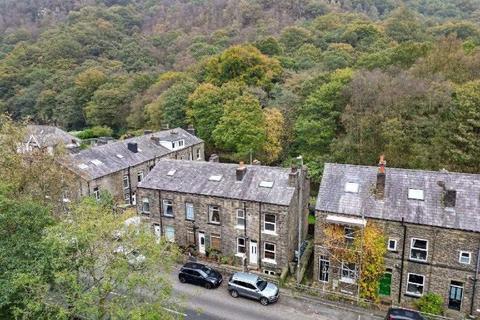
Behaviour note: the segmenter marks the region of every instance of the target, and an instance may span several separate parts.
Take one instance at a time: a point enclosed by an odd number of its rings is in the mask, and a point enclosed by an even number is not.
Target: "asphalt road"
[[[280,298],[278,302],[267,306],[262,306],[259,302],[240,297],[236,299],[230,296],[227,290],[227,286],[226,281],[217,289],[208,290],[198,286],[180,283],[174,274],[173,282],[175,295],[183,300],[186,307],[185,314],[185,320],[268,320],[311,320],[379,320],[377,318],[340,309],[315,302],[311,302],[284,295],[280,291]]]

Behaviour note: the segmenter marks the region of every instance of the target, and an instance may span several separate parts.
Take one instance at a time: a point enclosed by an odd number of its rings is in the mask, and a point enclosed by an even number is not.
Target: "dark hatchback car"
[[[190,283],[203,286],[208,289],[216,288],[222,283],[223,279],[221,274],[217,271],[209,267],[199,263],[189,262],[184,265],[180,270],[178,277],[180,282],[185,283]]]
[[[390,308],[385,319],[386,320],[425,320],[425,318],[423,317],[416,311],[400,308]]]

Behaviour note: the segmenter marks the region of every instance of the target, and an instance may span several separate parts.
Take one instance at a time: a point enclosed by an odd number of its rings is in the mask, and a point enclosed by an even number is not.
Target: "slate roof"
[[[391,168],[386,168],[385,196],[383,200],[377,200],[373,194],[376,185],[377,167],[326,163],[324,169],[323,176],[316,204],[316,210],[355,216],[361,216],[386,220],[401,221],[403,217],[405,222],[471,231],[480,232],[480,174],[466,174],[443,171],[428,171]],[[456,190],[456,202],[454,208],[444,208],[444,189],[449,190]],[[410,188],[424,190],[424,201],[408,199],[408,192]],[[346,192],[345,187],[346,182],[359,183],[358,193]],[[443,181],[445,189],[441,185]]]
[[[69,155],[60,160],[62,164],[82,177],[87,180],[93,180],[128,168],[153,159],[164,156],[176,151],[184,149],[204,141],[180,128],[170,129],[127,139],[83,150],[78,153]],[[184,147],[171,150],[163,146],[151,138],[153,137],[158,138],[162,141],[171,141],[184,140]],[[137,143],[138,149],[137,154],[128,149],[128,143]]]
[[[75,144],[79,143],[79,139],[57,127],[45,125],[27,125],[26,131],[27,135],[25,138],[25,143],[29,142],[37,144],[38,143],[37,147],[41,148],[46,147],[53,147],[62,144],[68,145],[73,143]],[[34,140],[30,141],[33,136]]]
[[[288,206],[290,204],[296,188],[289,187],[288,180],[290,169],[255,165],[246,165],[246,172],[242,181],[236,182],[236,168],[238,168],[238,164],[231,164],[212,162],[188,161],[165,159],[161,159],[155,167],[145,178],[139,185],[140,188],[155,189],[160,190],[219,197],[249,201],[255,201],[265,203]],[[259,186],[261,181],[265,181],[274,182],[271,188]],[[222,175],[221,181],[210,181],[210,177],[215,175]],[[174,175],[168,175],[169,171],[172,174],[174,169]]]

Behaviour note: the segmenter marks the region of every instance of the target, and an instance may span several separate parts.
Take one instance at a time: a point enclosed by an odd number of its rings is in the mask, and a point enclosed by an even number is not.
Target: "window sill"
[[[245,254],[241,253],[236,253],[235,255],[236,257],[245,258]]]
[[[185,221],[195,222],[195,219],[191,219],[185,218]]]
[[[235,229],[241,230],[245,230],[244,226],[241,226],[237,225],[236,224]]]
[[[354,284],[357,282],[353,279],[349,278],[342,278],[341,277],[340,282],[350,284]]]
[[[408,292],[403,295],[409,297],[414,298],[418,298],[422,297],[422,294],[418,294],[408,293]]]
[[[148,217],[151,213],[150,212],[146,212],[142,211],[141,214],[143,215],[147,215]]]
[[[428,264],[428,261],[426,260],[417,259],[409,257],[411,258],[407,259],[412,262],[414,262],[424,264]]]
[[[271,231],[267,231],[263,230],[262,233],[263,234],[271,235],[276,236],[277,236],[279,235],[275,232]]]
[[[271,264],[273,265],[277,265],[277,264],[276,260],[268,259],[262,259],[262,262],[265,263]]]
[[[212,222],[208,222],[209,226],[210,225],[220,226],[222,224],[220,223]]]
[[[163,215],[163,217],[168,218],[174,218],[174,215]]]

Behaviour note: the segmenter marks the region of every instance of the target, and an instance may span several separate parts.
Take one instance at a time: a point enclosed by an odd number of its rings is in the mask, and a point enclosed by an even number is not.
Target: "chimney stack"
[[[380,160],[378,166],[377,178],[376,185],[376,193],[377,199],[382,199],[384,198],[385,188],[386,177],[385,170],[386,162],[384,159],[384,155],[380,155]]]
[[[214,162],[218,163],[219,162],[219,158],[217,154],[211,154],[209,158],[209,162]]]
[[[151,142],[153,142],[157,145],[160,145],[160,138],[153,135],[149,138],[153,141]]]
[[[144,135],[151,134],[154,132],[151,130],[144,130]]]
[[[299,174],[297,167],[294,163],[291,168],[291,172],[289,173],[288,182],[289,187],[297,187],[298,182],[298,178]]]
[[[236,181],[242,181],[246,173],[247,169],[247,167],[245,166],[243,161],[241,161],[236,169]]]
[[[259,160],[255,159],[252,161],[253,166],[254,165],[261,165],[261,162]]]
[[[189,125],[186,130],[188,133],[194,136],[196,135],[196,132],[194,127],[192,126],[194,125]]]
[[[134,142],[129,142],[127,145],[128,150],[129,150],[134,153],[138,153],[138,144]]]

